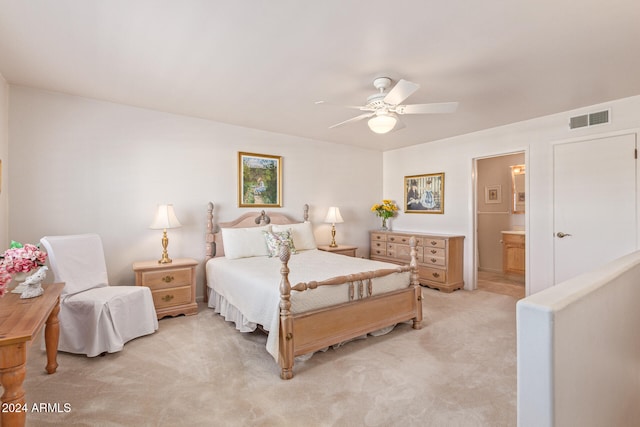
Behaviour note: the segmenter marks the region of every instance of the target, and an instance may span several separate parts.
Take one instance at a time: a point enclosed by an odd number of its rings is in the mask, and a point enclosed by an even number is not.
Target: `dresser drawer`
[[[386,250],[386,246],[387,246],[386,242],[382,241],[372,241],[371,244],[372,251],[373,249],[380,250]]]
[[[441,283],[446,283],[447,278],[446,277],[446,270],[438,269],[425,266],[418,266],[418,270],[419,278],[422,279],[436,282]]]
[[[423,262],[428,265],[432,265],[436,266],[445,267],[446,265],[446,258],[429,255],[428,254],[423,258]]]
[[[409,235],[391,235],[387,236],[387,242],[394,243],[402,244],[406,245],[410,245],[410,241],[411,237],[415,237],[416,242],[416,246],[422,246],[423,244],[423,239],[420,237],[413,236]]]
[[[410,261],[410,255],[411,247],[405,244],[401,244],[387,243],[387,248],[386,250],[387,256],[395,258]],[[423,257],[423,247],[416,247],[416,256],[418,261],[421,261]]]
[[[379,241],[386,241],[387,239],[387,235],[382,233],[377,233],[373,232],[372,234],[371,232],[371,240],[372,242]]]
[[[151,271],[142,273],[142,283],[146,286],[150,287],[152,290],[168,288],[173,288],[185,285],[191,285],[191,268],[177,268],[164,271]]]
[[[373,249],[372,247],[371,251],[371,255],[386,256],[387,256],[387,252],[386,249]]]
[[[180,287],[170,288],[152,291],[154,305],[157,309],[184,304],[189,304],[191,301],[191,286],[184,286]]]
[[[437,257],[446,258],[446,252],[444,248],[430,247],[425,247],[424,250],[424,255],[425,259],[428,257]]]
[[[429,248],[433,247],[440,248],[445,248],[446,246],[446,240],[442,239],[430,238],[425,238],[424,245],[425,247],[429,247]]]

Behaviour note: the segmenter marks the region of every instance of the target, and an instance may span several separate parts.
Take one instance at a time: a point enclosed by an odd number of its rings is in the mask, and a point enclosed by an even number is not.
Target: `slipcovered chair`
[[[60,326],[59,351],[81,354],[85,354],[89,357],[97,356],[106,352],[110,353],[122,350],[125,343],[135,338],[153,333],[158,329],[158,322],[150,289],[142,286],[109,286],[103,248],[101,238],[96,234],[83,234],[81,235],[53,236],[42,237],[41,242],[48,254],[49,262],[55,281],[65,283],[60,299],[60,309],[59,316]]]

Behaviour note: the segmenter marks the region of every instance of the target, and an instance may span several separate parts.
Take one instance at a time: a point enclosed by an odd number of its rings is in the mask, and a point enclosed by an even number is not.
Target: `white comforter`
[[[270,332],[266,346],[269,353],[278,361],[279,291],[281,263],[278,257],[270,258],[265,256],[230,260],[223,257],[210,259],[206,266],[207,283],[210,290],[209,307],[214,308],[227,319],[236,323],[236,328],[243,332],[253,331],[258,324]],[[320,281],[339,276],[368,271],[399,267],[393,264],[339,255],[317,250],[308,250],[292,255],[288,264],[290,270],[289,279],[292,286],[300,282]],[[326,286],[303,292],[291,291],[292,313],[300,312],[348,301],[348,285]],[[373,295],[408,287],[410,280],[410,274],[407,272],[374,279],[373,284]]]

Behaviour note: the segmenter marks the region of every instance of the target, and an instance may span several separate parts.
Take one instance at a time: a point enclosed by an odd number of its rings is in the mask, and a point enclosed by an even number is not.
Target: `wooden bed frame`
[[[411,261],[409,265],[336,277],[318,282],[314,281],[292,285],[288,280],[290,251],[286,245],[282,245],[279,257],[281,262],[279,346],[279,362],[282,379],[292,379],[294,358],[401,322],[412,320],[413,329],[420,329],[422,320],[422,294],[418,279],[415,237],[411,237]],[[320,286],[342,285],[349,283],[350,301],[345,303],[299,313],[291,313],[290,295],[292,290],[303,291],[315,289]],[[232,222],[219,223],[219,227],[243,228],[261,226],[267,224],[292,224],[297,222],[280,213],[267,213],[264,211],[247,213]],[[410,285],[406,288],[372,296],[372,279],[410,270]],[[213,212],[214,204],[209,202],[207,210],[206,254],[205,264],[211,258],[224,255],[221,236],[214,224]],[[308,222],[308,205],[304,205],[304,220]],[[205,273],[205,298],[209,297]]]

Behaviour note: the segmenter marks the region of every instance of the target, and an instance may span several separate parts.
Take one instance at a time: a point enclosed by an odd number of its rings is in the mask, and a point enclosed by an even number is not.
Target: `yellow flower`
[[[398,209],[397,205],[391,200],[387,199],[383,199],[381,204],[374,204],[371,209],[371,211],[376,212],[376,215],[386,219],[394,216]]]

